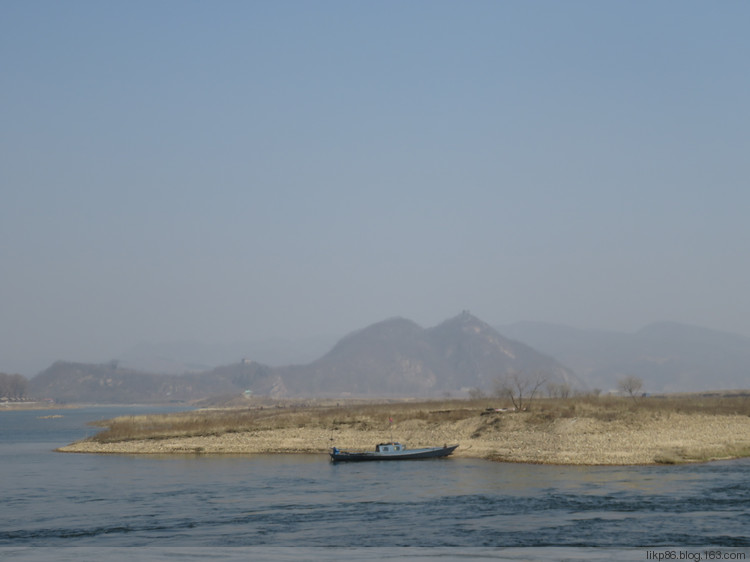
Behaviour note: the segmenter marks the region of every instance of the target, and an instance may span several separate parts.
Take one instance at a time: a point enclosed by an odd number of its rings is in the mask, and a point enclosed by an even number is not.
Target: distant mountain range
[[[29,381],[29,392],[35,396],[71,402],[128,402],[196,399],[212,395],[249,391],[254,394],[276,396],[423,396],[458,395],[474,388],[488,391],[494,379],[513,372],[540,373],[551,382],[565,383],[572,387],[584,388],[585,384],[569,369],[550,357],[536,351],[524,344],[505,338],[487,324],[468,313],[463,313],[433,328],[425,329],[404,318],[389,319],[348,335],[318,360],[304,365],[273,367],[246,360],[197,373],[191,372],[181,375],[148,373],[120,367],[116,362],[105,366],[58,362]]]
[[[225,344],[208,344],[196,341],[178,341],[163,343],[142,343],[128,349],[118,356],[120,366],[134,370],[165,374],[183,374],[187,372],[197,373],[210,370],[219,365],[225,365],[238,361],[243,358],[250,358],[257,362],[273,366],[308,363],[320,357],[334,345],[338,338],[331,336],[318,336],[298,339],[273,338],[260,341],[236,342]]]
[[[426,330],[407,318],[391,318],[347,335],[318,359],[299,365],[271,366],[247,357],[239,357],[226,365],[208,367],[199,347],[190,354],[180,354],[181,345],[169,348],[153,347],[151,361],[145,347],[139,350],[144,363],[170,365],[159,374],[133,368],[132,360],[101,365],[58,362],[29,381],[29,395],[67,402],[121,403],[183,401],[246,391],[250,394],[275,397],[294,396],[459,396],[474,388],[491,393],[494,380],[511,373],[539,374],[552,383],[562,383],[576,390],[615,390],[618,379],[629,374],[643,378],[646,393],[740,389],[750,387],[750,338],[701,328],[672,323],[652,324],[633,334],[584,330],[544,323],[524,322],[494,328],[466,312]],[[174,372],[182,364],[182,375]]]
[[[687,392],[709,390],[747,389],[750,385],[750,338],[700,327],[668,322],[654,323],[634,333],[625,333],[577,329],[567,326],[536,322],[523,322],[496,328],[508,338],[517,339],[557,359],[575,372],[592,387],[606,391],[615,388],[617,379],[630,374],[642,378],[646,392]]]
[[[281,396],[286,394],[282,380],[271,372],[271,368],[252,362],[247,362],[216,368],[210,371],[180,375],[172,375],[148,373],[121,368],[116,362],[108,364],[88,364],[59,361],[29,381],[28,394],[38,399],[52,399],[59,402],[74,403],[147,403],[182,402],[211,396],[235,394],[250,388],[259,394],[267,396]]]
[[[553,359],[536,351],[522,343],[505,338],[487,324],[465,312],[432,328],[424,329],[412,321],[401,318],[389,319],[348,335],[340,341],[323,357],[307,365],[277,369],[288,389],[298,394],[324,394],[333,392],[350,395],[372,395],[417,396],[457,393],[472,388],[488,390],[496,378],[513,372],[542,373],[551,381],[567,383],[573,387],[584,388],[585,384],[572,371]]]

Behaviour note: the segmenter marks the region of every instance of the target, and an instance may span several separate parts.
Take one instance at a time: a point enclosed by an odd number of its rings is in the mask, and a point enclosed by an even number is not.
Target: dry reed
[[[339,428],[387,432],[392,418],[399,423],[413,421],[432,426],[472,419],[482,422],[481,417],[500,409],[510,409],[511,405],[500,399],[486,399],[475,400],[399,401],[373,403],[339,401],[336,405],[289,401],[269,406],[268,402],[252,405],[246,408],[203,410],[157,415],[127,416],[102,421],[95,424],[108,428],[88,439],[102,443],[122,442],[135,440],[217,436],[228,433],[297,428],[316,428],[332,430]],[[544,398],[534,400],[524,414],[525,423],[531,426],[543,426],[565,418],[587,418],[601,422],[618,422],[636,426],[649,419],[667,419],[674,414],[720,416],[750,415],[750,393],[736,393],[732,395],[693,395],[644,397],[634,401],[629,398],[610,396],[581,396],[570,398]],[[476,431],[480,433],[488,429],[481,422]],[[490,422],[498,426],[500,418],[496,417]]]

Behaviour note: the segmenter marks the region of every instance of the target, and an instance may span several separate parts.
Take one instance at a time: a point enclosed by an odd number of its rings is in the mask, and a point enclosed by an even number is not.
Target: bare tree
[[[643,381],[641,378],[630,375],[625,377],[618,379],[618,390],[625,392],[636,402],[636,395],[643,389]]]
[[[494,387],[496,396],[510,399],[516,410],[524,410],[530,405],[534,397],[541,387],[545,384],[546,380],[543,374],[539,373],[531,375],[521,372],[514,372],[498,378],[494,380]]]
[[[478,400],[484,398],[484,395],[483,391],[479,388],[475,387],[468,390],[469,398],[473,400]]]
[[[27,390],[27,380],[22,375],[18,374],[11,375],[3,373],[0,373],[0,398],[17,399],[25,397]]]
[[[571,393],[571,385],[566,382],[557,383],[551,381],[546,383],[545,387],[549,398],[568,398]]]

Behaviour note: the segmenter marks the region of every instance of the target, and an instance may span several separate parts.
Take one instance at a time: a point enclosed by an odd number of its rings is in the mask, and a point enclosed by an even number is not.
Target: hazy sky
[[[112,2],[4,0],[0,12],[0,371],[34,375],[56,359],[94,361],[110,359],[136,343],[190,339],[211,343],[346,333],[392,316],[408,317],[427,328],[466,309],[492,325],[537,319],[580,327],[633,331],[654,320],[672,320],[750,335],[750,3],[743,1],[377,1],[142,1]]]

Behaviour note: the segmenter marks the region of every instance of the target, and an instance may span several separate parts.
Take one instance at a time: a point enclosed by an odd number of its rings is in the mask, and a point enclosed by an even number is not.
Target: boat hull
[[[415,460],[446,457],[452,453],[459,445],[450,445],[452,446],[405,450],[391,453],[369,452],[357,452],[333,451],[329,453],[330,457],[333,462],[354,462],[377,461]]]

